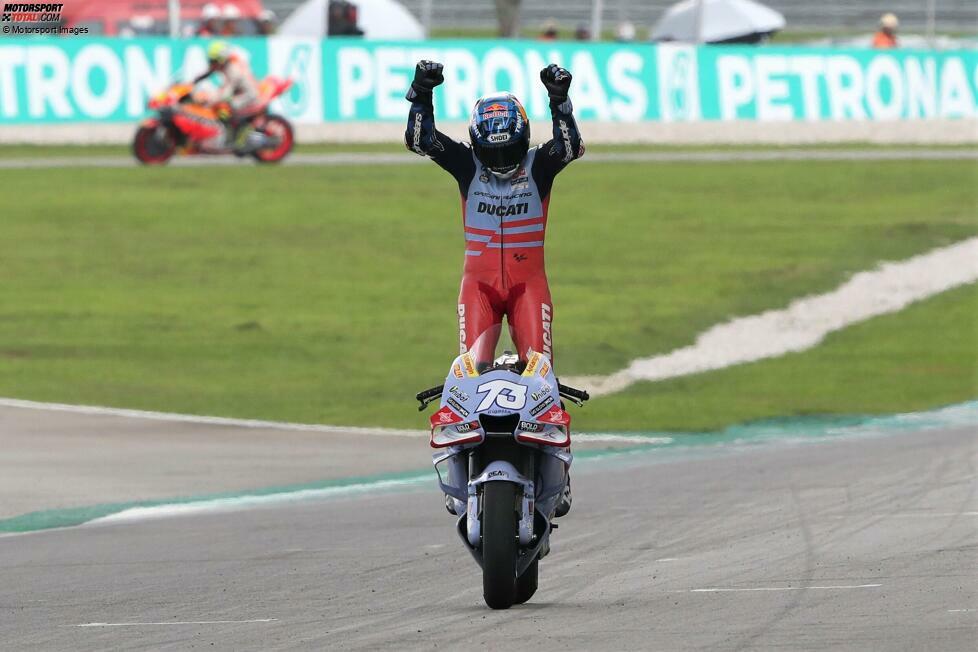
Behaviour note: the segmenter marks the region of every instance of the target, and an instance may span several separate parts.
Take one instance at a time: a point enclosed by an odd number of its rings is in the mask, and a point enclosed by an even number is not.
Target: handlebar
[[[416,399],[420,402],[419,411],[423,411],[427,406],[431,402],[437,398],[440,397],[444,389],[444,385],[441,385],[424,390],[416,395]]]
[[[584,390],[579,390],[562,384],[558,382],[558,390],[560,395],[573,401],[579,405],[581,405],[590,398],[589,393]]]

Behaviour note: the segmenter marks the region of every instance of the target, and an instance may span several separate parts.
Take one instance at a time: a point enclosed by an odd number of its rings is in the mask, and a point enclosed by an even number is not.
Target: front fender
[[[467,518],[467,530],[469,542],[473,546],[478,546],[481,535],[481,524],[479,520],[479,497],[478,487],[488,482],[510,482],[520,485],[523,489],[520,504],[519,541],[523,545],[528,545],[532,539],[533,533],[533,517],[535,506],[535,493],[534,482],[526,478],[508,461],[496,460],[489,463],[480,475],[470,481],[468,485]]]
[[[509,462],[501,460],[494,460],[488,464],[481,474],[471,481],[469,485],[479,485],[486,482],[497,481],[507,481],[516,483],[525,486],[532,487],[532,482],[523,477],[521,473]]]
[[[151,117],[143,120],[139,125],[140,128],[156,128],[161,124],[160,120],[156,117]]]

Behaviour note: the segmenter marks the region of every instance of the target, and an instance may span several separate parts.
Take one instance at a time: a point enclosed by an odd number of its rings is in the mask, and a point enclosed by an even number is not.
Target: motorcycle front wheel
[[[169,131],[165,130],[162,139],[157,133],[160,127],[154,126],[141,126],[135,134],[132,147],[134,155],[142,164],[165,164],[173,155],[176,149],[176,142]]]
[[[509,609],[516,601],[516,573],[518,549],[517,529],[518,525],[518,517],[516,507],[518,493],[516,484],[503,481],[487,482],[483,487],[482,522],[483,591],[486,604],[493,609]]]

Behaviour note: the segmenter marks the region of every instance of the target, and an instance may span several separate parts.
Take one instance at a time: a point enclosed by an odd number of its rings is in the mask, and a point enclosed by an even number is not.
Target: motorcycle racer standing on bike
[[[233,144],[236,155],[248,154],[247,137],[250,129],[244,128],[259,106],[260,95],[258,83],[245,59],[232,51],[229,44],[224,41],[214,41],[208,46],[207,53],[209,65],[208,69],[192,81],[195,85],[212,74],[220,73],[224,81],[218,90],[218,96],[223,101],[216,103],[217,114],[227,131],[227,144]]]
[[[507,319],[520,359],[525,363],[531,350],[541,352],[553,361],[553,307],[544,265],[544,238],[551,192],[555,176],[572,161],[583,156],[584,148],[568,94],[572,78],[568,71],[552,63],[541,71],[540,78],[548,93],[552,124],[552,138],[543,144],[530,149],[530,127],[524,107],[517,98],[505,92],[480,98],[473,108],[469,129],[469,143],[459,143],[434,128],[433,89],[444,81],[442,64],[424,59],[416,64],[415,76],[406,97],[411,103],[405,138],[407,149],[431,158],[456,179],[461,194],[465,244],[465,260],[457,308],[461,353],[471,350],[477,365],[487,365],[492,361],[503,316]],[[568,478],[554,516],[567,515],[572,500]],[[455,515],[465,506],[446,495],[446,508]],[[449,471],[454,482],[460,482],[468,473],[460,466]]]
[[[478,100],[473,108],[469,130],[469,143],[459,143],[434,128],[433,89],[444,81],[442,63],[424,60],[417,63],[414,79],[406,97],[411,103],[405,139],[408,149],[431,158],[456,179],[461,194],[465,239],[465,260],[458,305],[460,350],[464,352],[473,347],[477,364],[491,363],[498,336],[481,337],[507,317],[511,334],[521,359],[525,361],[530,350],[542,352],[553,360],[553,308],[544,265],[544,239],[553,180],[570,162],[582,156],[584,149],[568,94],[572,78],[568,71],[552,63],[541,71],[540,78],[548,93],[552,122],[552,140],[530,149],[530,127],[524,107],[516,97],[507,93],[489,95]]]
[[[553,358],[553,310],[544,262],[543,247],[550,193],[556,175],[585,151],[568,95],[572,74],[552,63],[539,73],[550,99],[550,113],[553,119],[553,139],[530,149],[530,124],[520,100],[507,93],[490,95],[476,101],[469,127],[469,143],[458,143],[435,128],[432,90],[444,81],[442,64],[431,61],[419,61],[407,98],[412,103],[404,139],[408,149],[430,158],[456,178],[462,197],[462,215],[465,231],[465,262],[458,302],[459,342],[463,352],[478,341],[478,350],[472,352],[478,363],[491,362],[496,343],[493,337],[478,337],[508,317],[511,335],[522,360],[531,348]]]

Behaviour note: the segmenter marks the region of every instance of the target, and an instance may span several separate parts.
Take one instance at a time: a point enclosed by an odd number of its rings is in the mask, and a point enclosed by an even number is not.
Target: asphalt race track
[[[975,473],[978,445],[974,426],[806,443],[789,442],[739,447],[709,447],[680,454],[646,452],[587,461],[575,471],[575,507],[555,535],[553,553],[541,563],[541,588],[528,605],[494,613],[483,606],[478,568],[459,543],[436,491],[429,487],[243,510],[72,528],[0,537],[0,647],[7,649],[218,649],[701,650],[812,649],[881,650],[973,650],[978,636],[978,502]],[[423,441],[405,462],[414,468],[428,456]],[[382,442],[367,436],[361,441],[364,456]]]

